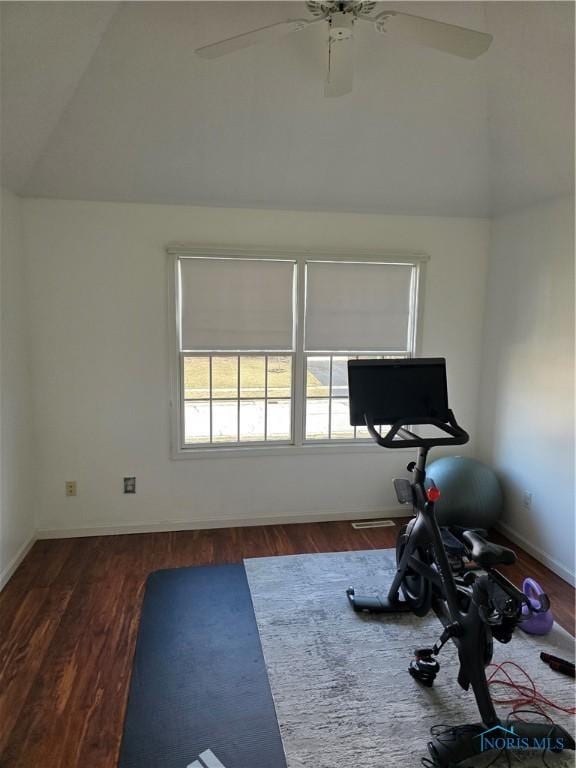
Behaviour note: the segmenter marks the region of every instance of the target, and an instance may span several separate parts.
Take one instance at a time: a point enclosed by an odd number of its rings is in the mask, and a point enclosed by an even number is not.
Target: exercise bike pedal
[[[391,601],[388,597],[375,595],[356,595],[354,587],[349,587],[346,592],[349,601],[355,612],[376,613],[395,613],[399,612],[410,611],[410,608],[406,602],[402,601]]]
[[[433,657],[434,653],[432,648],[415,649],[415,657],[410,663],[408,670],[411,676],[427,687],[432,687],[435,679],[440,669],[438,661]]]

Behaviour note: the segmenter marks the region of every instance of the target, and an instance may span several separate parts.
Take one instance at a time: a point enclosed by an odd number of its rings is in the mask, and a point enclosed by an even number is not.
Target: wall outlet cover
[[[136,494],[136,477],[124,477],[124,494]]]
[[[65,481],[65,492],[67,497],[72,497],[77,495],[77,485],[76,481]]]

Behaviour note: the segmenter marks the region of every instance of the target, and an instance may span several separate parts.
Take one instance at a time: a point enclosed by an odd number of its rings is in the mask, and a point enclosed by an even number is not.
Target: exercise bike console
[[[458,425],[448,403],[445,361],[442,357],[418,359],[353,360],[348,362],[348,371],[350,402],[350,423],[355,426],[366,426],[373,439],[382,447],[395,449],[408,447],[429,448],[436,446],[465,444],[469,439],[468,433]],[[416,434],[408,427],[434,426],[441,434],[429,437]],[[388,425],[385,433],[378,432],[375,425]]]

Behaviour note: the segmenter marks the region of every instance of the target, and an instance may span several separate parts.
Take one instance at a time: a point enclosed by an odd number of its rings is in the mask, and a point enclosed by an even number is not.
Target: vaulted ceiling
[[[574,43],[574,5],[570,2],[395,2],[385,6],[491,32],[495,40],[486,54],[473,62],[401,42],[391,34],[379,35],[368,25],[357,25],[355,36],[355,82],[352,94],[331,100],[322,96],[327,54],[325,24],[318,24],[272,44],[244,50],[219,60],[205,61],[194,55],[194,47],[276,21],[309,16],[303,2],[2,2],[2,181],[21,195],[75,199],[443,215],[488,215],[573,191]]]

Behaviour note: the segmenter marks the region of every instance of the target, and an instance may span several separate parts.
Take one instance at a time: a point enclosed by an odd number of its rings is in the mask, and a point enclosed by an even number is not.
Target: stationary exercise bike
[[[459,446],[469,441],[469,435],[458,424],[448,405],[445,359],[428,359],[348,361],[351,425],[367,427],[371,436],[380,446],[391,449],[417,448],[417,460],[407,464],[413,480],[395,479],[394,484],[399,503],[412,505],[416,516],[399,532],[396,548],[397,570],[386,597],[358,595],[352,586],[346,592],[354,611],[373,613],[391,613],[409,611],[421,618],[432,608],[444,627],[439,639],[432,647],[417,648],[409,667],[410,674],[424,686],[432,686],[440,668],[436,657],[446,642],[452,640],[457,647],[460,665],[458,683],[465,691],[472,687],[482,722],[450,729],[450,736],[436,737],[427,745],[435,766],[451,766],[481,752],[487,743],[481,736],[488,729],[504,727],[531,745],[546,745],[553,751],[575,748],[574,739],[560,726],[543,722],[500,721],[491,698],[485,670],[492,658],[493,638],[504,643],[510,640],[515,627],[522,618],[522,606],[527,605],[530,611],[545,612],[550,602],[544,597],[535,609],[523,593],[497,570],[496,566],[513,564],[517,558],[512,550],[489,542],[475,530],[454,529],[452,533],[462,542],[468,558],[482,570],[455,574],[451,567],[435,512],[435,503],[442,492],[432,483],[426,483],[426,460],[430,448],[438,446]],[[431,428],[436,432],[433,436],[423,436]],[[376,425],[390,425],[378,431]]]

